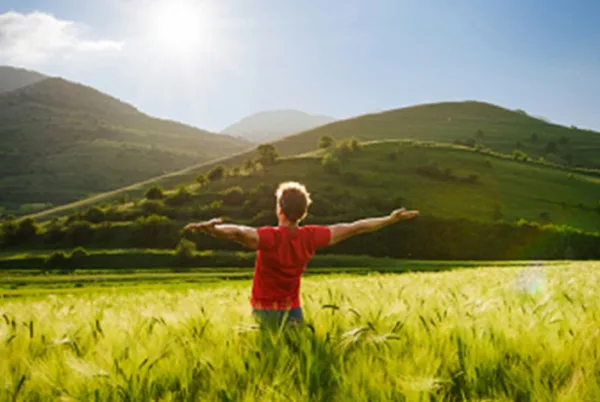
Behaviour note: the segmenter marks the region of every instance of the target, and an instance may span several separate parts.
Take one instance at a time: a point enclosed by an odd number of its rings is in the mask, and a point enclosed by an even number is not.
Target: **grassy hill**
[[[35,83],[47,78],[45,75],[29,70],[7,66],[0,66],[0,93],[9,92]]]
[[[403,138],[424,141],[433,141],[449,143],[460,142],[475,146],[479,144],[494,151],[509,154],[519,148],[535,160],[542,157],[556,163],[568,164],[567,159],[574,166],[600,169],[600,133],[557,125],[529,116],[521,111],[513,111],[494,105],[478,102],[448,102],[433,104],[421,105],[361,116],[351,119],[340,121],[283,139],[277,146],[285,153],[295,149],[309,149],[317,143],[319,136],[328,135],[337,138],[357,137],[360,141]],[[549,148],[555,149],[554,152],[547,152]]]
[[[272,111],[265,111],[248,116],[224,129],[223,133],[241,137],[253,142],[258,143],[275,141],[283,137],[308,130],[326,124],[333,122],[335,119],[331,117],[322,115],[313,115],[303,112],[295,110],[274,110]]]
[[[0,95],[0,206],[8,213],[24,214],[33,210],[75,201],[88,196],[137,182],[246,149],[249,143],[229,136],[212,133],[171,121],[153,118],[142,113],[132,106],[88,87],[57,78],[48,78],[31,85]]]
[[[198,199],[201,206],[222,198],[221,191],[238,185],[247,192],[264,183],[274,188],[281,181],[296,180],[306,184],[315,197],[314,211],[318,217],[334,219],[338,216],[360,216],[385,212],[399,206],[421,209],[422,215],[442,218],[463,219],[484,222],[528,220],[569,226],[587,231],[598,231],[600,227],[600,178],[583,174],[573,173],[550,167],[485,155],[468,149],[434,144],[427,146],[395,141],[383,141],[365,145],[362,150],[341,161],[339,173],[327,173],[322,164],[321,153],[286,159],[260,173],[248,176],[235,176],[210,184],[199,191],[203,196]],[[235,207],[223,212],[229,216],[245,217]]]
[[[273,143],[281,156],[287,157],[314,151],[321,136],[330,135],[337,139],[354,137],[364,141],[409,138],[422,141],[432,140],[449,144],[458,140],[474,149],[479,145],[504,154],[512,154],[519,142],[523,152],[536,159],[543,157],[545,161],[565,166],[565,169],[573,169],[560,157],[570,153],[573,165],[597,168],[599,163],[597,156],[600,152],[600,133],[554,125],[519,112],[480,102],[452,102],[424,105],[388,111],[335,122],[301,133],[286,137]],[[105,202],[126,196],[130,198],[140,197],[150,185],[158,185],[165,188],[171,188],[183,183],[191,183],[199,173],[205,172],[219,164],[229,167],[242,165],[247,159],[255,157],[257,153],[253,150],[213,162],[202,163],[169,175],[153,179],[139,185],[131,186],[88,200],[83,200],[47,213],[35,214],[36,218],[43,219],[86,207],[99,202]],[[555,142],[556,153],[546,153],[548,142]],[[535,186],[543,186],[542,182]]]
[[[516,160],[497,153],[486,153],[468,148],[445,144],[390,140],[358,144],[357,148],[338,144],[334,151],[317,151],[276,161],[274,165],[238,167],[204,185],[193,184],[160,193],[155,191],[151,199],[117,202],[96,207],[54,220],[37,229],[28,220],[3,224],[3,240],[8,247],[37,248],[82,246],[93,249],[174,248],[182,238],[181,230],[186,223],[220,216],[229,221],[256,226],[275,224],[274,191],[278,183],[291,179],[307,184],[313,200],[306,223],[331,223],[387,214],[400,206],[419,209],[422,215],[416,220],[337,245],[326,252],[338,254],[355,254],[401,258],[434,259],[564,259],[600,257],[600,177],[568,171],[558,167]],[[196,234],[191,236],[201,250],[238,250],[240,245]]]

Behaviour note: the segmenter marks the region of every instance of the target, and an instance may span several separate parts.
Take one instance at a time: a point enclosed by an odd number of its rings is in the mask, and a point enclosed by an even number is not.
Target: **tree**
[[[38,232],[39,228],[34,219],[30,218],[26,218],[19,222],[18,228],[16,234],[19,241],[20,242],[26,241],[30,239],[35,236]]]
[[[518,160],[527,161],[528,159],[528,155],[524,152],[521,150],[514,150],[513,152],[513,156],[515,160],[520,161]]]
[[[175,253],[175,261],[178,266],[188,266],[194,260],[196,251],[196,245],[193,241],[183,238],[182,238],[178,244]]]
[[[18,224],[16,220],[12,215],[3,221],[1,229],[2,237],[2,243],[9,245],[15,243],[17,240],[17,236],[16,236],[18,228]]]
[[[533,133],[531,136],[531,142],[537,142],[538,140],[538,135],[537,133]]]
[[[208,181],[207,177],[203,174],[199,174],[196,178],[195,182],[201,186],[201,187],[208,183]]]
[[[274,164],[276,160],[279,156],[277,151],[273,144],[261,144],[257,149],[259,156],[258,161],[264,166],[266,166]]]
[[[84,213],[83,218],[85,220],[92,223],[99,223],[105,220],[105,213],[98,207],[93,206]]]
[[[243,166],[246,171],[250,171],[254,170],[255,164],[254,160],[250,158],[245,161]]]
[[[57,251],[48,256],[45,260],[45,268],[47,272],[53,269],[58,269],[65,273],[72,272],[72,267],[71,262],[69,256],[65,252],[61,250],[62,251]]]
[[[573,157],[571,153],[567,153],[564,158],[570,166],[571,164],[572,166],[573,161]]]
[[[349,143],[350,149],[352,152],[356,152],[360,150],[361,148],[361,146],[359,142],[356,138],[352,138]]]
[[[70,258],[73,268],[81,268],[85,267],[85,261],[89,255],[86,250],[82,247],[77,247],[77,248],[73,250],[70,256]]]
[[[166,199],[166,203],[171,206],[179,206],[183,205],[188,202],[191,198],[191,194],[187,188],[186,186],[180,186],[175,194],[171,196]]]
[[[320,149],[326,149],[332,146],[334,142],[334,139],[330,136],[326,135],[321,137],[320,136],[318,147]]]
[[[227,206],[240,206],[244,203],[246,199],[246,195],[244,191],[241,187],[238,186],[229,188],[222,192],[223,204]]]
[[[222,179],[225,175],[225,167],[222,165],[218,165],[209,171],[207,175],[208,180],[212,182],[218,181]]]
[[[555,142],[553,141],[549,141],[546,146],[546,152],[549,153],[556,153],[557,149],[557,146]]]
[[[164,198],[164,194],[162,189],[159,186],[155,185],[154,186],[147,190],[146,195],[145,193],[145,198],[149,200],[160,200]]]
[[[568,142],[568,138],[564,136],[562,136],[559,140],[559,144],[562,145],[566,145]]]
[[[478,129],[476,133],[477,138],[483,138],[484,136],[484,134],[482,130],[480,129]]]
[[[322,159],[322,165],[326,172],[334,174],[336,174],[340,172],[340,160],[334,155],[330,153],[327,153]]]

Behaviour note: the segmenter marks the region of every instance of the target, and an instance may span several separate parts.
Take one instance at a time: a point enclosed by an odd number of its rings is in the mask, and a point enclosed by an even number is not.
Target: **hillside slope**
[[[498,221],[515,222],[520,219],[568,226],[591,232],[600,231],[600,178],[503,158],[484,155],[475,151],[444,145],[417,146],[401,141],[384,141],[364,145],[361,150],[341,161],[338,173],[327,173],[322,164],[321,151],[307,156],[285,159],[261,172],[248,176],[230,177],[200,189],[197,207],[207,206],[215,200],[223,199],[222,190],[240,185],[246,192],[265,184],[273,189],[282,181],[295,180],[306,184],[313,195],[314,205],[310,208],[313,215],[329,221],[351,217],[358,218],[373,214],[381,214],[400,206],[419,209],[423,216],[468,220],[490,223]],[[260,211],[231,208],[223,211],[223,215],[251,219]]]
[[[333,122],[335,119],[331,117],[322,115],[313,115],[303,112],[295,110],[275,110],[271,111],[265,111],[248,116],[224,129],[223,133],[244,138],[255,143],[261,143],[274,141],[286,136],[304,131]]]
[[[0,93],[12,91],[35,83],[47,78],[46,76],[37,72],[8,66],[0,66]]]
[[[524,114],[485,103],[475,102],[451,102],[423,105],[400,109],[334,122],[325,126],[283,138],[273,143],[280,155],[285,157],[314,151],[321,136],[330,135],[338,139],[355,137],[364,141],[410,138],[423,141],[428,140],[451,143],[457,140],[463,141],[470,138],[476,142],[497,152],[511,154],[519,141],[524,151],[532,156],[539,155],[554,163],[565,163],[563,159],[554,154],[548,154],[544,151],[549,141],[555,142],[557,153],[571,153],[573,162],[588,167],[598,167],[600,151],[600,133],[558,126],[528,116]],[[229,167],[242,165],[247,159],[257,156],[254,150],[192,167],[170,175],[152,180],[151,184],[171,188],[183,183],[191,183],[198,174],[207,171],[219,163]],[[42,219],[86,207],[100,201],[104,202],[124,196],[133,197],[140,197],[148,186],[139,185],[93,199],[66,206],[56,213],[35,215],[38,219]],[[566,138],[566,143],[561,144],[562,137]]]
[[[48,78],[29,86],[0,95],[0,189],[0,205],[11,213],[25,213],[32,209],[74,201],[98,192],[102,192],[215,158],[231,154],[247,148],[249,143],[226,135],[211,133],[171,121],[156,119],[139,112],[136,108],[91,88],[59,78]]]
[[[497,106],[485,103],[468,101],[469,102],[450,102],[421,105],[361,116],[346,120],[340,121],[283,139],[277,146],[285,153],[298,149],[309,149],[315,146],[320,136],[329,135],[337,139],[342,138],[355,137],[361,141],[404,138],[422,141],[434,141],[448,143],[461,142],[473,145],[479,144],[494,151],[509,154],[516,149],[520,149],[535,159],[542,157],[557,163],[566,164],[570,160],[573,166],[600,168],[600,133],[557,125],[529,116],[523,112],[513,111]]]

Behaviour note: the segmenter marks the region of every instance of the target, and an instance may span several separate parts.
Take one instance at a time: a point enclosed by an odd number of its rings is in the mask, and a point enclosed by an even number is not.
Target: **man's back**
[[[299,292],[300,288],[300,278],[310,260],[317,249],[328,246],[331,238],[331,233],[329,228],[325,226],[307,225],[294,228],[289,228],[285,226],[269,227],[262,227],[257,229],[259,239],[252,292],[252,306],[257,309],[275,309],[280,310],[293,309],[300,306]]]

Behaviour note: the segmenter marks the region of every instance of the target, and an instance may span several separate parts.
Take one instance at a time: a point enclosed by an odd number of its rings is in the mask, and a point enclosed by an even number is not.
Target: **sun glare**
[[[153,43],[165,52],[178,53],[186,55],[206,51],[214,45],[214,39],[211,35],[211,11],[208,2],[185,0],[164,0],[155,4],[150,13],[150,30]]]

